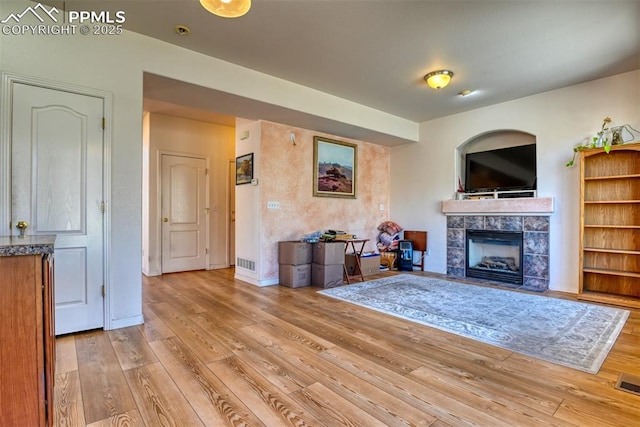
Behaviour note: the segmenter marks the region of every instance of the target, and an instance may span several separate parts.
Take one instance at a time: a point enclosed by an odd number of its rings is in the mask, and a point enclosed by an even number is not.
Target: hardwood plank
[[[477,404],[472,404],[472,399],[478,396],[504,396],[500,404],[505,406],[516,405],[523,414],[527,414],[526,418],[531,418],[531,413],[544,420],[549,420],[562,401],[558,399],[553,405],[540,396],[528,396],[522,391],[515,392],[507,388],[500,375],[496,375],[497,381],[485,372],[482,366],[478,366],[480,373],[472,368],[466,371],[456,373],[446,369],[441,371],[436,368],[420,368],[406,376],[399,377],[388,371],[340,348],[336,348],[321,353],[322,357],[402,400],[415,406],[422,405],[437,417],[454,424],[456,420],[450,417],[448,412],[442,411],[443,407],[458,405],[457,401],[473,407],[473,411],[464,408],[470,415],[481,406]],[[442,387],[436,382],[423,381],[420,377],[422,372],[435,373],[442,376],[448,382],[455,384],[468,384],[463,394],[448,392],[446,387]],[[494,380],[497,384],[490,384]]]
[[[53,411],[54,425],[58,426],[75,427],[85,426],[85,421],[82,397],[79,376],[77,371],[70,371],[55,374],[54,398]]]
[[[206,363],[222,359],[231,355],[231,351],[211,334],[191,320],[190,316],[194,312],[184,312],[179,307],[166,303],[158,303],[151,306],[154,311],[165,324],[191,348],[195,351],[198,357]]]
[[[238,358],[234,356],[207,365],[212,372],[226,384],[251,410],[266,426],[293,425],[297,426],[322,425],[321,421],[310,414],[305,414],[299,405],[298,405],[284,393],[276,388],[256,371]]]
[[[121,366],[122,370],[127,370],[136,367],[145,365],[156,362],[157,360],[153,352],[145,340],[137,327],[129,327],[107,332]]]
[[[146,426],[138,410],[137,410],[132,410],[125,413],[116,415],[104,420],[101,420],[94,423],[88,425],[87,427],[141,427]]]
[[[125,371],[125,376],[134,396],[140,414],[146,425],[151,426],[158,426],[162,425],[194,427],[204,425],[170,377],[160,362],[148,365],[135,368]]]
[[[331,363],[327,362],[320,356],[320,352],[311,351],[306,347],[285,339],[270,338],[275,341],[264,338],[264,333],[258,326],[242,328],[242,332],[256,337],[266,343],[271,351],[277,354],[284,360],[313,377],[320,383],[378,419],[390,425],[406,424],[411,425],[428,425],[434,418],[429,411],[430,405],[408,404],[366,381]],[[404,377],[396,373],[398,381]]]
[[[65,373],[79,370],[78,369],[78,364],[76,352],[75,337],[72,335],[64,335],[56,338],[56,362],[55,373]]]
[[[160,340],[171,337],[175,335],[171,329],[159,318],[147,304],[143,304],[143,313],[145,321],[142,325],[137,325],[141,333],[148,343],[149,342]]]
[[[350,426],[357,427],[361,426],[374,427],[378,426],[383,427],[387,425],[381,422],[352,404],[348,401],[325,387],[321,384],[315,383],[291,395],[291,397],[302,402],[306,409],[324,421],[327,425],[334,426]]]
[[[288,394],[312,384],[315,380],[300,370],[295,368],[250,337],[244,334],[238,334],[238,330],[222,323],[215,323],[200,315],[194,319],[204,328],[212,332],[232,348],[234,354],[252,366],[263,376],[278,388]]]
[[[237,398],[226,385],[211,372],[180,339],[174,337],[161,341],[151,343],[152,348],[173,380],[200,418],[206,425],[215,426],[229,425],[234,426],[252,425],[257,427],[264,424],[257,419],[244,403]]]
[[[107,334],[102,331],[93,331],[76,335],[76,345],[78,358],[80,383],[83,393],[83,403],[86,423],[91,423],[123,413],[136,408],[136,404],[130,391],[119,363]]]
[[[437,391],[457,401],[463,402],[477,410],[501,420],[509,425],[528,426],[553,426],[572,425],[568,423],[564,423],[550,415],[536,410],[529,406],[523,405],[514,400],[510,400],[506,394],[485,388],[478,389],[462,380],[456,381],[453,377],[426,369],[421,367],[407,376],[422,385]]]

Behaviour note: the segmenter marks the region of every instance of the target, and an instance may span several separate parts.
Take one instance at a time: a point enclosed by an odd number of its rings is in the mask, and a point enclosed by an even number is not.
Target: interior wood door
[[[206,222],[208,218],[206,204],[206,159],[171,155],[162,155],[161,175],[162,197],[162,273],[206,269],[207,257],[207,229]]]
[[[55,333],[60,334],[104,327],[104,306],[102,292],[104,274],[103,239],[103,99],[95,97],[19,83],[13,84],[11,153],[12,177],[11,200],[11,217],[14,227],[20,221],[28,222],[27,234],[56,235],[55,248],[56,265],[55,272]]]

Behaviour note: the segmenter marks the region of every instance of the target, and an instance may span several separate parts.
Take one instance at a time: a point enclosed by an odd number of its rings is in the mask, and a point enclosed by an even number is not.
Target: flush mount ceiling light
[[[200,0],[201,5],[208,11],[218,16],[229,18],[236,18],[245,15],[249,10],[251,6],[251,0]]]
[[[453,75],[453,72],[448,70],[440,70],[431,72],[424,76],[425,80],[430,87],[435,89],[439,89],[443,88],[449,84],[450,80]]]

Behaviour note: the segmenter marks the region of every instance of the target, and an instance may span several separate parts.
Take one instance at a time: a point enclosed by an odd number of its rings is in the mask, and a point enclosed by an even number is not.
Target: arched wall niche
[[[495,130],[483,133],[475,136],[462,143],[457,149],[456,170],[457,168],[456,189],[458,186],[458,178],[462,184],[465,182],[465,154],[472,153],[502,148],[506,148],[537,143],[535,135],[523,131],[506,129],[504,130]]]

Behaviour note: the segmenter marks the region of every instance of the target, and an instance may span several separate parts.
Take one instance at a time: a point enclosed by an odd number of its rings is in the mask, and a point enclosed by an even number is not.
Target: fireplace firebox
[[[523,233],[518,231],[480,230],[466,229],[466,252],[465,273],[467,277],[492,280],[519,285],[523,284],[523,270],[522,266],[523,256]]]

